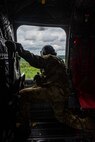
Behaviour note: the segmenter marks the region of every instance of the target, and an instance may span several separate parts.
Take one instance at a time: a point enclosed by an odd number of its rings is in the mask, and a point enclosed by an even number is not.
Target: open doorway
[[[49,27],[37,26],[33,26],[24,25],[20,26],[17,30],[17,42],[20,42],[23,46],[24,48],[37,55],[40,55],[40,52],[43,46],[48,45],[46,44],[52,45],[57,53],[57,55],[65,61],[66,38],[66,34],[64,30],[62,28],[58,27]],[[35,74],[40,70],[30,66],[25,60],[21,58],[20,62],[21,70],[22,73],[25,73],[25,75],[28,80],[28,78],[32,78],[36,75]]]

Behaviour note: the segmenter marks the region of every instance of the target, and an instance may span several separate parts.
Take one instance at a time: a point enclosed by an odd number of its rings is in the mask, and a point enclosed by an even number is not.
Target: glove
[[[22,45],[19,43],[15,42],[16,46],[16,51],[17,51],[19,55],[23,53],[24,50]]]
[[[7,40],[5,43],[5,44],[10,52],[15,52],[16,51],[16,47],[15,42],[11,41],[12,40]]]

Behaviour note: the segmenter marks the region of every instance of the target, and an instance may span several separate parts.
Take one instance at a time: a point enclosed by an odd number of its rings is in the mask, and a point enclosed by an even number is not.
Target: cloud
[[[54,35],[53,37],[51,33],[51,36],[50,33],[46,33],[48,34],[44,34],[42,37],[43,42],[52,42],[56,40],[57,40],[58,36]]]
[[[64,30],[60,28],[52,27],[47,27],[31,26],[22,26],[18,28],[17,33],[17,41],[21,43],[25,49],[30,50],[32,52],[40,54],[39,53],[39,52],[44,45],[48,44],[52,45],[59,54],[65,54],[66,37],[66,34]]]

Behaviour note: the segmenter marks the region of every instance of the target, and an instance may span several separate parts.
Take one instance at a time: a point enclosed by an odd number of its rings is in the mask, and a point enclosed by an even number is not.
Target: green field
[[[25,61],[25,60],[21,58],[20,61],[20,67],[21,73],[24,73],[26,78],[31,79],[34,77],[37,72],[40,72],[40,70],[29,65],[29,63]]]

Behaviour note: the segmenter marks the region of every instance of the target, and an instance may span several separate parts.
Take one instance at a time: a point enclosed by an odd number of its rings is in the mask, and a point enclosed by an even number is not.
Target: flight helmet
[[[58,54],[54,51],[56,50],[50,45],[45,45],[40,52],[42,56],[43,55],[48,55],[49,54],[54,55]]]

